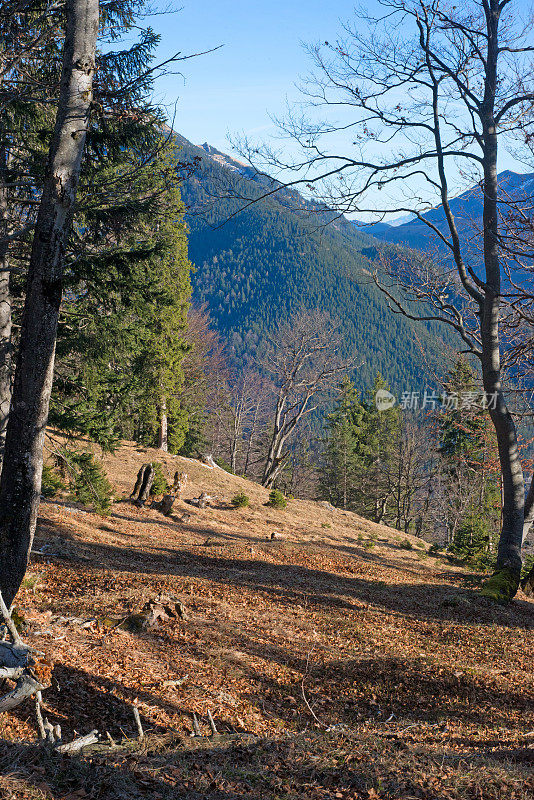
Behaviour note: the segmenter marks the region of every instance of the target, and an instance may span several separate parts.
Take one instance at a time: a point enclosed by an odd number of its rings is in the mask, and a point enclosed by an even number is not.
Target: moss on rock
[[[507,603],[511,601],[515,595],[519,587],[520,578],[518,574],[514,572],[509,568],[505,568],[495,571],[488,580],[483,585],[481,591],[481,595],[500,603]]]

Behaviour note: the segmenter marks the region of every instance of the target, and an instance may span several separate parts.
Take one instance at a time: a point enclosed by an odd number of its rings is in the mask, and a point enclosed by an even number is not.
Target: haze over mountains
[[[381,240],[400,245],[405,245],[415,249],[440,248],[440,241],[424,222],[416,218],[399,223],[388,224],[383,222],[365,226],[358,226],[363,231]],[[480,230],[482,218],[482,203],[483,199],[481,187],[476,185],[451,200],[450,205],[459,232],[465,242],[473,242],[474,235]],[[527,205],[531,209],[534,190],[534,173],[521,174],[510,171],[503,171],[499,176],[501,214],[505,215],[509,209],[507,201]],[[448,233],[444,209],[441,204],[422,215],[442,232]],[[471,249],[476,262],[477,246],[473,243]]]
[[[452,334],[444,325],[414,323],[390,311],[383,295],[373,284],[370,275],[379,247],[377,240],[345,219],[338,219],[324,207],[304,199],[298,192],[285,190],[241,210],[245,202],[241,198],[257,198],[273,183],[269,177],[257,175],[253,169],[206,144],[199,148],[176,134],[178,161],[197,163],[195,173],[185,179],[182,189],[190,230],[189,251],[195,270],[192,279],[195,302],[207,304],[214,324],[228,342],[234,363],[253,362],[277,323],[299,308],[317,308],[328,311],[340,320],[346,349],[357,354],[360,365],[355,372],[355,382],[362,388],[370,385],[378,371],[397,392],[413,388],[423,389],[434,382],[426,367],[428,363],[444,365],[444,354],[456,344]]]

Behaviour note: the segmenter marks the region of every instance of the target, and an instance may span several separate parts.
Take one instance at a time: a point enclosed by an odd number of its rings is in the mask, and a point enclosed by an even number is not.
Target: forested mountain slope
[[[438,326],[413,323],[390,311],[384,298],[372,283],[369,273],[377,253],[377,241],[342,218],[323,224],[334,215],[306,201],[296,192],[285,191],[258,202],[231,217],[244,203],[235,196],[256,197],[269,185],[269,179],[256,177],[252,170],[208,146],[196,147],[177,134],[177,161],[198,163],[194,175],[185,178],[181,193],[188,209],[187,221],[190,227],[189,253],[196,270],[192,278],[195,301],[207,304],[215,325],[228,341],[232,357],[239,361],[255,358],[276,323],[300,307],[326,309],[341,321],[346,349],[357,354],[359,365],[354,378],[359,386],[369,385],[378,371],[397,390],[432,383],[426,364],[441,364],[447,345],[453,343],[452,335]]]

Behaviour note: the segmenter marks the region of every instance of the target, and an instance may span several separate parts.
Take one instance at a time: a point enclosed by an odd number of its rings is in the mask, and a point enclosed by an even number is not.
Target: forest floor
[[[36,745],[36,721],[32,701],[0,719],[0,797],[21,800],[127,800],[134,798],[199,800],[327,798],[377,800],[493,800],[523,800],[534,797],[534,605],[521,594],[508,607],[499,607],[476,593],[482,578],[430,554],[426,542],[321,503],[291,500],[283,511],[266,507],[268,492],[258,485],[199,463],[128,444],[103,460],[118,497],[107,517],[90,513],[66,501],[43,501],[30,569],[16,603],[28,622],[24,640],[46,655],[52,666],[52,684],[43,694],[45,717],[62,726],[65,741],[94,729],[108,731],[119,746],[99,745],[78,757],[60,756]],[[188,472],[190,481],[172,517],[127,501],[140,464],[150,460],[162,461],[170,479],[176,469]],[[184,604],[186,613],[146,630],[121,630],[116,624],[161,595]],[[185,502],[204,491],[218,496],[214,507],[200,510]],[[233,509],[230,498],[243,490],[250,498],[249,508]],[[138,706],[146,738],[138,743],[132,705]],[[198,716],[203,736],[192,737],[194,712]],[[211,712],[219,734],[211,736],[207,712]]]

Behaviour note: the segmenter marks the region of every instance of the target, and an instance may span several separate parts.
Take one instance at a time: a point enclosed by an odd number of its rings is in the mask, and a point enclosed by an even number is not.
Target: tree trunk
[[[168,516],[172,514],[174,502],[175,502],[175,496],[170,494],[165,494],[159,506],[159,509],[163,515]]]
[[[288,420],[284,411],[287,399],[282,390],[279,395],[275,416],[273,432],[269,448],[265,467],[262,480],[262,485],[266,488],[271,488],[282,469],[288,453],[284,453],[284,447],[289,438],[305,413],[311,396],[310,392],[301,400],[293,416]]]
[[[534,475],[533,473],[528,492],[525,499],[523,533],[523,545],[527,538],[534,520]]]
[[[55,125],[41,200],[35,229],[26,285],[26,294],[10,415],[7,428],[3,470],[0,483],[0,587],[7,605],[11,604],[24,576],[35,530],[39,503],[43,457],[42,453],[52,385],[58,317],[62,294],[64,248],[72,218],[92,98],[92,87],[99,20],[99,0],[67,0],[65,6],[66,25],[61,82]]]
[[[158,445],[158,448],[166,452],[168,451],[168,427],[167,408],[165,399],[163,399],[160,404],[159,415]]]
[[[12,342],[11,338],[12,320],[12,304],[11,300],[7,253],[7,247],[0,246],[0,471],[2,463],[5,447],[6,432],[11,402],[12,364]]]
[[[272,437],[270,442],[262,478],[262,485],[267,488],[271,488],[275,478],[274,472],[276,468],[275,459],[275,454],[281,433],[282,423],[281,424],[283,410],[285,402],[285,397],[281,389],[279,394],[275,414]]]
[[[143,475],[142,482],[138,497],[136,504],[142,507],[148,498],[154,481],[155,473],[154,467],[149,463],[145,468]]]
[[[260,400],[258,399],[255,405],[248,435],[247,442],[245,461],[243,469],[243,474],[247,476],[251,457],[253,442],[256,431],[259,412]]]
[[[523,533],[523,543],[525,542],[533,522],[534,522],[534,476],[533,474],[525,502]],[[524,592],[528,595],[532,596],[534,593],[534,564],[521,584]]]
[[[7,239],[0,244],[0,471],[5,447],[5,439],[11,399],[12,343],[11,339],[12,327],[12,305],[10,289],[8,250],[9,246]],[[7,187],[8,154],[3,147],[0,156],[1,161],[0,166],[1,175],[0,184],[0,238],[6,238],[9,234],[8,204]]]
[[[150,464],[143,464],[139,470],[137,476],[135,484],[132,492],[129,499],[137,499],[143,483],[145,471],[150,468]]]
[[[518,449],[516,428],[505,402],[501,380],[499,324],[501,286],[497,198],[498,194],[497,162],[498,144],[494,108],[497,89],[498,32],[500,9],[498,0],[490,0],[487,16],[488,34],[488,46],[485,91],[481,117],[483,128],[484,155],[483,208],[483,238],[486,284],[480,310],[481,340],[482,350],[481,359],[484,390],[490,401],[490,414],[496,433],[503,484],[502,528],[499,542],[495,575],[485,585],[482,593],[500,600],[511,599],[518,588],[522,564],[521,552],[523,533],[524,511],[524,479]]]

